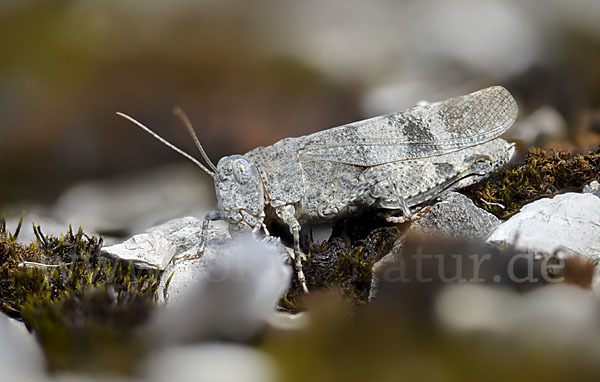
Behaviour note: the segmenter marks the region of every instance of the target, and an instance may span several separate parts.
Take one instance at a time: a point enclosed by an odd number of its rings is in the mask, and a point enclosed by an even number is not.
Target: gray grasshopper
[[[268,235],[265,219],[275,219],[288,228],[294,239],[294,262],[299,281],[306,292],[307,290],[301,262],[305,257],[299,246],[302,225],[322,223],[341,218],[357,211],[373,208],[398,211],[402,216],[389,216],[387,221],[398,223],[418,219],[420,215],[413,212],[411,208],[434,198],[443,192],[473,184],[508,162],[514,153],[514,146],[499,138],[514,122],[517,115],[517,104],[507,89],[496,86],[466,95],[321,131],[307,136],[283,139],[270,146],[256,148],[243,155],[232,155],[221,158],[216,167],[206,156],[187,118],[179,112],[202,155],[212,171],[186,153],[175,147],[129,116],[119,113],[198,165],[213,178],[219,210],[209,212],[203,221],[206,229],[210,220],[226,220],[232,234],[242,230],[263,231]]]

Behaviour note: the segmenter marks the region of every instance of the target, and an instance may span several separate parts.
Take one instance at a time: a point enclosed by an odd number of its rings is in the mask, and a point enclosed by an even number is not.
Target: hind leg
[[[403,216],[397,216],[389,215],[385,218],[387,222],[399,224],[418,220],[432,209],[430,206],[424,208],[416,207],[413,212],[408,205],[399,188],[395,178],[388,176],[387,181],[390,185],[392,195],[388,195],[388,198],[385,203],[384,208],[389,209],[398,209],[403,212]]]
[[[372,171],[364,175],[362,184],[355,190],[354,195],[355,203],[377,207],[389,210],[402,211],[402,216],[398,216],[390,215],[386,217],[387,221],[393,223],[403,223],[418,220],[432,209],[429,207],[411,209],[404,194],[407,193],[399,185],[397,179],[401,178],[390,172],[386,171]]]

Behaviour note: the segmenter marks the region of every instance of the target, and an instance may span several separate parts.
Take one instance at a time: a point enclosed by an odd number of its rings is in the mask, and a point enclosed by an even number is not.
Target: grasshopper
[[[499,138],[515,121],[518,109],[515,100],[505,88],[496,86],[440,102],[416,107],[403,111],[348,124],[300,137],[283,139],[270,146],[256,148],[243,155],[232,155],[221,158],[215,167],[205,153],[188,119],[180,110],[176,110],[210,169],[191,156],[168,142],[134,119],[122,113],[117,113],[140,127],[168,146],[195,163],[214,179],[218,210],[206,213],[203,226],[205,232],[211,220],[226,220],[232,234],[243,230],[262,231],[269,237],[265,219],[275,219],[288,228],[293,238],[293,253],[290,257],[304,291],[308,292],[302,269],[302,261],[306,259],[300,248],[300,232],[303,225],[330,222],[366,208],[376,208],[400,212],[400,216],[387,216],[389,222],[400,223],[417,219],[423,214],[412,212],[411,208],[437,197],[440,193],[473,184],[508,162],[514,153],[514,146]],[[203,251],[205,241],[203,236],[198,254]]]

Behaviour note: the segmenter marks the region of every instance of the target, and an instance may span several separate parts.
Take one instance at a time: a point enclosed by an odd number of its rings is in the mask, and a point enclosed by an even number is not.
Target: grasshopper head
[[[210,169],[205,166],[198,160],[161,137],[143,124],[123,113],[116,113],[120,116],[130,121],[153,136],[164,144],[193,162],[214,179],[217,199],[220,213],[210,215],[210,220],[218,220],[222,219],[229,223],[229,229],[231,233],[247,228],[251,228],[256,231],[263,227],[264,213],[264,188],[257,167],[241,155],[235,155],[222,158],[216,167],[207,155],[199,141],[187,116],[181,109],[177,108],[173,111],[181,120],[192,137],[202,156]]]
[[[260,229],[264,219],[264,191],[262,182],[255,164],[249,161],[244,157],[240,155],[235,155],[222,158],[217,165],[217,170],[214,178],[216,195],[219,208],[223,213],[224,220],[229,224],[230,231],[238,231],[244,228]]]

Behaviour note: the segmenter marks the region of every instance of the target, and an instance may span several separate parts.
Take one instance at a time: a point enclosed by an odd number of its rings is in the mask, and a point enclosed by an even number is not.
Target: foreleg
[[[192,260],[197,259],[201,257],[204,251],[206,245],[207,239],[207,234],[210,221],[223,220],[223,213],[220,211],[209,211],[204,217],[202,226],[200,234],[200,242],[197,253],[193,255],[189,255],[174,257],[170,260],[174,265],[177,260]]]

